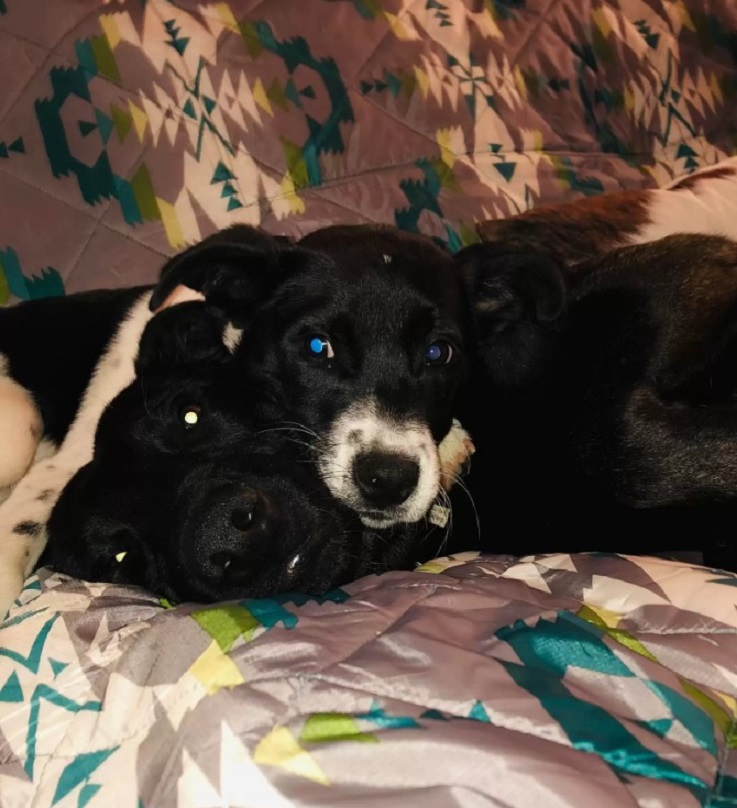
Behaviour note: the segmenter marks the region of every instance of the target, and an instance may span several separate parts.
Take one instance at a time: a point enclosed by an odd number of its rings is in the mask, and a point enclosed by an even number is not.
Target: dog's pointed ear
[[[208,310],[203,302],[186,302],[162,310],[150,320],[142,334],[135,366],[136,376],[152,371],[166,371],[177,367],[204,364],[210,366],[227,361],[231,354],[228,345],[228,338],[232,338],[233,326]]]
[[[236,225],[213,235],[170,259],[162,270],[159,282],[152,293],[150,308],[154,311],[160,310],[181,286],[202,294],[209,307],[228,317],[241,318],[265,295],[275,282],[280,264],[279,260],[291,243],[288,238],[272,236],[247,225]]]
[[[478,357],[501,387],[522,389],[535,387],[546,374],[559,345],[557,338],[565,318],[567,295],[564,267],[554,256],[539,252],[504,249],[503,245],[482,243],[469,246],[455,255],[462,274],[468,302]]]

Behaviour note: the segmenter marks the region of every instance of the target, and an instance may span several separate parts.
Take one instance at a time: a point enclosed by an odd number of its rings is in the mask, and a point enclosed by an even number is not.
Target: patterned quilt
[[[733,153],[737,140],[737,4],[729,0],[203,0],[0,0],[0,302],[101,286],[129,285],[153,279],[165,256],[219,227],[242,221],[296,236],[328,223],[382,221],[434,236],[455,248],[475,239],[475,221],[522,211],[534,204],[622,188],[652,186]]]
[[[243,221],[295,236],[333,222],[386,222],[430,235],[455,249],[475,239],[475,222],[524,210],[533,205],[623,188],[654,186],[735,153],[737,145],[737,3],[725,0],[0,0],[0,303],[98,287],[152,281],[164,257],[220,227]],[[169,608],[141,591],[73,581],[41,571],[0,630],[0,807],[83,808],[366,806],[544,808],[737,806],[737,577],[652,559],[561,555],[522,560],[466,557],[431,563],[423,571],[363,579],[317,602],[298,595],[214,606]]]
[[[553,555],[525,559],[477,558],[470,554],[432,563],[420,571],[366,578],[315,602],[298,596],[201,607],[167,608],[142,591],[76,582],[43,573],[28,583],[20,604],[0,631],[0,803],[3,807],[208,808],[219,806],[253,808],[389,806],[521,808],[575,806],[582,808],[737,806],[737,622],[735,576],[661,560],[597,555]]]

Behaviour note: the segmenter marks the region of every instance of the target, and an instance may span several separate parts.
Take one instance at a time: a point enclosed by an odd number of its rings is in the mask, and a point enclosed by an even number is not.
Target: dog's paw
[[[470,467],[471,457],[476,450],[471,437],[461,425],[458,420],[454,419],[450,430],[438,447],[438,452],[440,464],[440,484],[445,491],[449,491],[460,477],[466,474]]]

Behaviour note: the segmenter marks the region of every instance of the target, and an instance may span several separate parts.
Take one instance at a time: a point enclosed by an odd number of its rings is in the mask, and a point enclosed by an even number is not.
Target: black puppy
[[[192,599],[203,601],[268,595],[295,590],[317,594],[367,573],[409,565],[414,532],[383,536],[361,526],[354,514],[334,500],[310,464],[299,461],[303,449],[277,431],[257,428],[263,415],[262,397],[241,366],[236,368],[222,340],[222,322],[206,312],[202,303],[185,303],[158,314],[145,328],[136,364],[137,379],[107,406],[98,424],[93,459],[75,475],[56,504],[49,522],[49,541],[40,563],[80,578],[142,585],[173,600]]]
[[[15,485],[35,456],[37,461],[0,507],[0,615],[6,611],[44,548],[47,518],[58,494],[78,469],[90,460],[95,429],[104,406],[131,381],[139,336],[151,316],[186,284],[203,293],[212,312],[222,318],[222,339],[237,361],[257,377],[266,399],[263,416],[301,431],[325,484],[338,499],[358,512],[365,526],[380,528],[423,518],[438,493],[442,478],[440,441],[451,426],[453,395],[464,370],[461,285],[452,257],[428,240],[385,228],[330,228],[295,246],[240,224],[213,236],[170,261],[157,289],[121,290],[25,304],[0,313],[0,438],[7,435],[7,451],[0,455],[0,485]],[[54,452],[54,457],[41,459],[36,447]]]
[[[469,285],[478,349],[475,389],[466,392],[460,411],[479,448],[469,482],[481,510],[486,548],[504,552],[599,550],[644,553],[703,549],[705,563],[737,569],[732,532],[737,509],[737,244],[715,236],[673,236],[654,243],[621,248],[568,269],[548,255],[489,245],[483,250],[471,248],[462,256]]]
[[[255,375],[271,400],[270,418],[292,423],[314,447],[318,470],[334,496],[357,512],[366,526],[379,527],[417,521],[427,512],[439,491],[440,469],[438,446],[451,427],[455,394],[465,370],[463,289],[454,258],[427,238],[380,226],[330,227],[305,237],[296,247],[278,245],[271,261],[249,262],[250,251],[239,243],[237,230],[225,231],[219,243],[204,243],[169,263],[151,302],[156,307],[180,284],[203,292],[209,304],[233,324],[227,335],[235,359]],[[237,329],[248,329],[243,339]]]

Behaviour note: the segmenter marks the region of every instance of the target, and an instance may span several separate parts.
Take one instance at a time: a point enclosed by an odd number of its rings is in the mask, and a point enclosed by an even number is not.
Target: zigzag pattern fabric
[[[734,672],[737,652],[736,575],[659,560],[601,555],[549,555],[519,560],[480,558],[471,553],[432,562],[419,571],[364,578],[319,600],[293,596],[200,607],[171,607],[138,590],[110,585],[89,585],[44,571],[30,582],[0,633],[0,800],[3,806],[134,808],[285,808],[352,807],[358,805],[527,808],[532,805],[617,807],[626,806],[737,806],[737,679]]]
[[[101,4],[67,0],[0,0],[0,303],[70,291],[151,281],[166,256],[228,224],[246,222],[295,236],[334,222],[386,222],[433,236],[455,249],[474,240],[477,220],[513,214],[537,204],[624,188],[653,186],[734,153],[737,140],[737,7],[732,1],[638,0],[315,0],[309,4],[276,0],[172,3],[167,0],[115,0]]]

